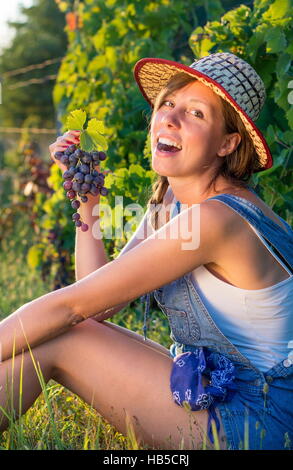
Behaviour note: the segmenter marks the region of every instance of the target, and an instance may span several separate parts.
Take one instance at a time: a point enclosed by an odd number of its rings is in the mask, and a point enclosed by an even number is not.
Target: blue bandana
[[[220,423],[215,411],[214,407],[217,402],[230,401],[233,397],[237,388],[234,382],[235,377],[234,374],[235,368],[232,362],[224,356],[218,353],[208,352],[199,346],[195,352],[187,352],[177,355],[173,360],[173,365],[170,378],[170,386],[174,402],[179,406],[183,406],[184,401],[188,403],[192,411],[207,409],[209,414],[208,425],[208,437],[213,444],[214,442],[211,424],[211,419],[214,419],[218,434],[220,429]],[[202,374],[204,370],[209,377],[210,381],[209,385],[204,387],[202,384]]]

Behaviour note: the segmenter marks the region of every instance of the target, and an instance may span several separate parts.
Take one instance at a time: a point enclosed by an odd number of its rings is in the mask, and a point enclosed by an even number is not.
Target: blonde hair
[[[219,96],[225,125],[224,133],[231,133],[238,132],[241,137],[241,141],[235,150],[230,154],[222,158],[223,162],[216,171],[207,189],[213,185],[214,191],[216,181],[219,176],[223,176],[232,184],[239,187],[247,187],[254,171],[260,167],[259,159],[252,141],[239,115],[229,103]],[[165,87],[161,90],[156,99],[150,121],[149,126],[149,134],[152,120],[167,95],[197,80],[197,79],[184,73],[178,73],[172,77]],[[148,207],[156,208],[151,213],[151,224],[156,231],[158,227],[158,211],[155,206],[162,204],[164,197],[169,185],[168,180],[166,176],[158,175],[158,177],[152,186],[152,193],[148,201]]]

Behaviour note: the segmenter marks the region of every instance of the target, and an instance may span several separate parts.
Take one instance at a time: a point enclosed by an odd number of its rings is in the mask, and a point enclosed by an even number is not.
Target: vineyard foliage
[[[292,66],[293,44],[293,17],[292,4],[290,0],[256,0],[252,9],[244,5],[224,14],[219,21],[208,22],[204,27],[197,27],[193,32],[188,42],[196,57],[202,57],[210,53],[229,51],[241,57],[252,65],[263,79],[266,88],[267,96],[266,102],[259,119],[257,123],[266,138],[273,155],[274,164],[271,169],[254,175],[254,181],[261,196],[268,204],[289,222],[292,223],[293,198],[292,181],[292,171],[293,155],[292,151],[293,133],[293,94],[290,89],[293,88],[293,70]]]
[[[60,67],[53,94],[60,133],[65,130],[66,118],[71,111],[81,107],[90,118],[95,118],[104,122],[106,139],[108,143],[107,160],[101,164],[101,170],[109,170],[104,185],[111,190],[107,198],[101,197],[101,202],[108,202],[114,212],[115,196],[124,196],[123,205],[138,203],[145,207],[156,176],[151,168],[150,150],[147,129],[151,110],[139,91],[133,76],[133,68],[138,59],[145,57],[158,57],[179,61],[188,65],[194,60],[213,52],[228,51],[235,53],[253,65],[263,79],[267,90],[267,102],[257,123],[267,139],[273,154],[275,164],[270,170],[254,175],[253,182],[261,197],[275,210],[291,223],[292,193],[290,182],[292,162],[293,111],[290,96],[292,73],[291,63],[293,47],[292,19],[289,0],[258,0],[254,2],[230,2],[215,0],[209,2],[198,0],[149,2],[112,0],[85,0],[81,2],[55,0],[67,19],[68,49]],[[74,248],[74,230],[70,221],[72,210],[62,187],[60,170],[52,164],[49,183],[55,192],[44,201],[37,198],[35,208],[42,231],[58,229],[58,235],[63,241],[62,249],[67,249],[72,255]],[[110,258],[118,253],[127,240],[124,236],[104,242]],[[42,252],[39,263],[46,261],[46,246],[40,242],[38,249]],[[125,213],[125,223],[131,215]],[[57,247],[52,256],[58,256]]]
[[[14,21],[9,24],[14,34],[5,49],[1,43],[0,70],[2,91],[1,95],[2,101],[0,108],[0,116],[1,126],[18,127],[29,127],[27,120],[38,117],[38,126],[50,128],[54,126],[54,109],[52,105],[52,96],[54,81],[50,78],[58,72],[59,61],[55,59],[62,56],[64,50],[67,46],[67,37],[64,31],[65,19],[53,0],[36,0],[29,6],[19,5],[21,13],[20,21]],[[43,63],[49,61],[47,65],[39,68],[33,65]],[[32,80],[41,80],[41,84],[28,83]]]

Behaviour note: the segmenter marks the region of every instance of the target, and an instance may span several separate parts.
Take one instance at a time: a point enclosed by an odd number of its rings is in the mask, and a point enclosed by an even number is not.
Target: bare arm
[[[133,300],[143,294],[175,280],[199,266],[211,262],[217,262],[223,241],[227,241],[233,232],[222,212],[209,201],[200,205],[200,245],[191,249],[183,249],[184,244],[191,242],[179,233],[177,239],[169,235],[178,222],[182,226],[192,228],[192,219],[195,209],[198,205],[186,209],[151,236],[122,256],[108,263],[79,281],[69,286],[41,297],[23,306],[10,316],[0,323],[0,338],[2,345],[2,359],[6,359],[12,356],[13,339],[14,333],[16,342],[16,353],[21,352],[21,348],[27,349],[20,323],[21,322],[31,346],[39,344],[47,339],[58,335],[66,329],[75,324],[117,305]]]
[[[150,235],[154,232],[153,231],[148,221],[149,211],[148,209],[144,215],[137,228],[130,239],[124,247],[120,252],[116,259],[118,259],[127,253],[131,250],[138,245]],[[127,301],[114,306],[109,308],[102,312],[98,312],[95,316],[91,317],[97,321],[102,321],[107,319],[113,316],[127,306],[129,302]],[[101,265],[102,266],[106,264],[106,262]]]
[[[97,269],[107,263],[108,261],[104,246],[102,239],[94,238],[92,234],[92,226],[97,222],[97,217],[93,217],[92,212],[95,205],[99,203],[101,197],[97,196],[88,195],[88,200],[87,204],[81,203],[79,210],[82,220],[89,225],[89,229],[87,232],[83,232],[79,229],[76,230],[75,248],[75,276],[77,281],[81,279]],[[56,139],[56,141],[49,146],[50,155],[53,162],[56,163],[63,173],[67,168],[65,164],[63,164],[55,158],[55,153],[59,151],[64,151],[72,144],[78,145],[80,142],[80,131],[69,131]]]
[[[80,206],[79,211],[81,218],[89,227],[88,231],[83,232],[78,228],[76,229],[75,246],[75,277],[77,281],[83,278],[105,264],[109,261],[105,250],[103,240],[93,235],[93,225],[97,230],[99,223],[99,219],[95,216],[92,215],[94,209],[99,203],[99,198],[90,197],[87,203]]]
[[[81,203],[79,210],[82,219],[89,227],[89,231],[83,232],[79,229],[76,230],[75,245],[75,275],[76,281],[80,280],[109,262],[105,249],[103,240],[101,236],[100,221],[98,217],[100,198],[99,196],[88,195],[88,200],[87,204]],[[80,140],[80,131],[69,131],[59,137],[49,147],[51,158],[59,167],[63,173],[67,167],[59,161],[54,158],[57,151],[64,151],[70,144],[79,144]],[[120,256],[139,243],[146,237],[138,235],[139,231],[141,234],[141,225],[147,221],[145,217],[137,230],[128,242],[119,255]],[[104,312],[104,319],[114,315],[128,304],[124,303]]]

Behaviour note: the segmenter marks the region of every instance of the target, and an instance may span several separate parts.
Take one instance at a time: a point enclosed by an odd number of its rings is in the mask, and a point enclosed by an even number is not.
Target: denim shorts
[[[293,450],[293,364],[285,360],[277,364],[265,373],[253,369],[239,362],[234,362],[236,371],[235,380],[237,391],[231,401],[218,403],[216,407],[221,417],[222,423],[227,440],[227,450]],[[177,355],[173,344],[170,348],[170,355],[172,359]],[[193,350],[194,346],[185,346],[182,352]]]

